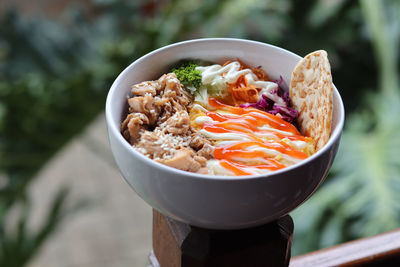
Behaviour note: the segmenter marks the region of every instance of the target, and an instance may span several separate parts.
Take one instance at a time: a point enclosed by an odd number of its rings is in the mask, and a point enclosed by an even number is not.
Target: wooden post
[[[153,210],[153,249],[155,257],[160,267],[212,267],[216,266],[220,267],[227,266],[231,267],[248,266],[256,267],[259,266],[288,266],[290,257],[292,237],[294,228],[292,218],[288,215],[283,217],[273,222],[260,226],[246,229],[236,230],[214,230],[199,228],[173,220]]]

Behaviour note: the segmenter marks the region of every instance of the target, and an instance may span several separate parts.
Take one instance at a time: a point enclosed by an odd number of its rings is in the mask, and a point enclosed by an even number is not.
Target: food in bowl
[[[128,97],[129,112],[121,124],[121,131],[126,140],[142,154],[162,164],[186,171],[214,175],[246,175],[263,174],[290,166],[308,157],[323,146],[329,138],[332,113],[332,81],[329,62],[325,51],[317,51],[310,54],[300,61],[293,72],[289,92],[282,90],[282,78],[274,82],[261,67],[249,66],[237,59],[218,64],[195,61],[185,61],[176,66],[168,73],[161,76],[158,80],[141,82],[132,86],[132,95]]]

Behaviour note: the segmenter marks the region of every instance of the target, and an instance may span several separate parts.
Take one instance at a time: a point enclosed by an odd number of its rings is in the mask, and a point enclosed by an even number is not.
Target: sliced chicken
[[[155,96],[160,89],[161,86],[159,82],[157,81],[146,81],[132,86],[131,89],[132,94],[136,96],[143,96],[147,94],[149,94],[153,96]]]
[[[168,166],[176,168],[182,170],[192,172],[197,172],[201,167],[205,167],[206,163],[206,159],[196,156],[193,150],[187,149],[181,149],[176,152],[173,158],[170,159],[160,160],[160,162]]]

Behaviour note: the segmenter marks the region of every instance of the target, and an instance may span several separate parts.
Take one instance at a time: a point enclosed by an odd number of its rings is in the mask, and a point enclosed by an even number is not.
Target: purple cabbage
[[[262,95],[262,99],[255,103],[251,103],[241,104],[240,107],[245,108],[251,107],[255,108],[268,112],[268,110],[272,109],[274,102],[265,95]]]
[[[267,111],[267,112],[271,114],[276,115],[279,113],[282,117],[282,119],[290,123],[294,123],[298,116],[298,111],[291,107],[285,107],[280,105],[274,104],[272,109]]]
[[[271,99],[267,95],[263,94],[258,102],[254,103],[247,103],[239,106],[245,108],[252,107],[267,112],[271,114],[276,115],[279,113],[282,117],[282,119],[290,123],[294,123],[298,116],[298,111],[291,107],[289,93],[285,91],[280,87],[284,80],[280,76],[280,80],[275,82],[278,86],[277,88],[271,91],[271,95],[272,94],[276,95],[282,99],[286,106],[281,105],[277,104]]]

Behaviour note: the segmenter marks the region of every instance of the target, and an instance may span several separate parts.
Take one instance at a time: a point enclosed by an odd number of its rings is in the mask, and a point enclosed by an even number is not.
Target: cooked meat
[[[145,128],[149,123],[147,116],[141,113],[132,113],[127,116],[127,117],[122,124],[121,129],[122,132],[124,137],[132,144],[136,143],[140,135],[141,130],[145,129]]]
[[[178,136],[167,133],[165,133],[165,129],[158,127],[153,131],[144,131],[141,136],[140,140],[135,147],[142,153],[148,156],[153,159],[161,159],[172,158],[176,151],[187,148],[190,141],[188,136]]]
[[[191,135],[190,147],[195,150],[197,155],[205,158],[206,159],[211,159],[213,154],[214,149],[209,140],[204,137],[204,135],[199,132],[193,132]]]
[[[192,158],[196,161],[199,162],[202,167],[206,166],[207,162],[207,159],[201,156],[196,156],[196,155]]]
[[[186,110],[188,105],[191,103],[191,97],[189,93],[185,90],[183,86],[176,77],[177,76],[173,73],[167,73],[169,74],[165,74],[159,79],[159,83],[160,83],[162,87],[165,86],[162,94],[160,95],[164,98],[171,98],[173,105],[180,110]]]
[[[161,88],[164,88],[162,95],[168,93],[170,93],[170,91],[173,91],[178,94],[182,86],[180,82],[174,73],[163,74],[158,80],[159,85],[160,83]]]
[[[152,131],[144,131],[142,134],[140,139],[136,146],[137,149],[144,154],[151,157],[152,158],[162,158],[166,153],[167,155],[168,151],[163,149],[160,145],[159,141],[160,139],[159,134],[156,133]]]
[[[196,155],[203,157],[207,159],[211,159],[213,156],[214,149],[213,146],[212,147],[210,143],[205,143],[201,149],[197,151]]]
[[[208,158],[212,157],[212,154],[206,155],[207,152],[213,151],[209,141],[198,133],[194,133],[190,126],[190,118],[188,112],[192,102],[192,98],[179,81],[174,73],[169,73],[161,76],[158,80],[145,82],[132,86],[132,97],[128,99],[129,109],[130,113],[123,122],[121,126],[121,131],[123,135],[138,151],[154,160],[169,166],[183,170],[192,172],[207,173],[206,163]]]
[[[149,95],[148,93],[143,96],[133,97],[128,99],[128,103],[130,107],[129,112],[143,113],[144,114],[148,117],[150,125],[154,125],[158,118],[162,108],[162,102],[159,97],[153,97],[150,93]]]
[[[138,84],[132,86],[131,89],[132,94],[136,96],[139,95],[139,96],[143,96],[147,94],[152,94],[150,95],[155,96],[160,89],[160,83],[157,81],[145,81],[147,82],[142,82]]]
[[[167,119],[164,123],[159,126],[163,128],[164,128],[167,133],[169,133],[177,135],[185,134],[188,132],[190,125],[190,119],[188,114],[187,111],[179,111],[174,114],[174,115]]]
[[[193,172],[197,172],[201,167],[205,167],[206,163],[206,159],[199,157],[194,154],[193,150],[185,148],[184,149],[178,150],[175,154],[173,158],[169,159],[165,159],[158,161],[168,166],[176,168],[181,170]]]
[[[153,101],[153,97],[149,94],[145,95],[147,96],[133,97],[128,99],[128,103],[130,107],[129,110],[131,112],[137,112],[146,113],[148,110],[152,105]]]
[[[193,132],[191,136],[191,138],[190,147],[197,151],[201,149],[205,144],[210,144],[210,141],[204,137],[204,135],[199,132],[194,132],[196,131],[192,130]]]

